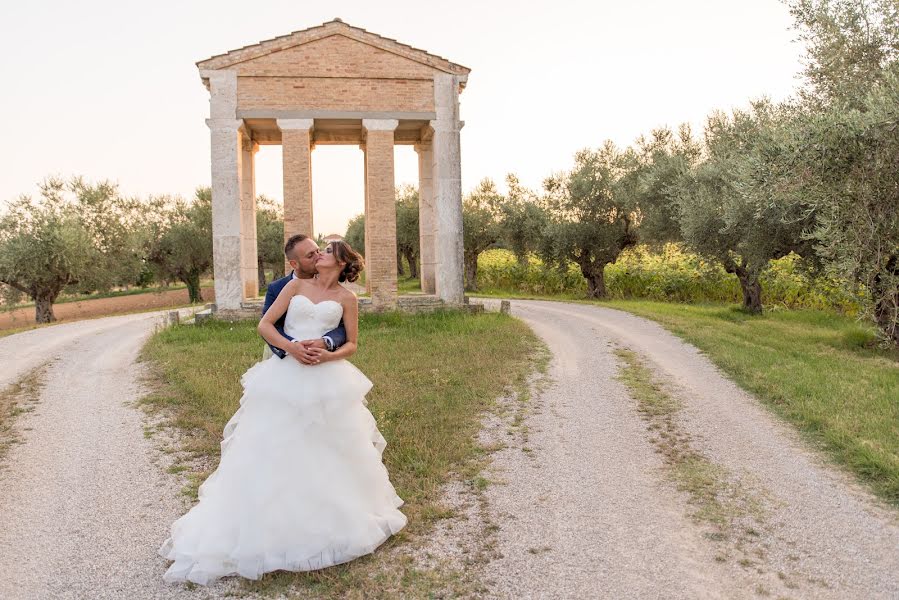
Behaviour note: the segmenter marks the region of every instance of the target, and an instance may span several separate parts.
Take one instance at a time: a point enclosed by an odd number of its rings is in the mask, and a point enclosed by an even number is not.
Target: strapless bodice
[[[343,308],[339,302],[332,300],[325,300],[314,304],[308,297],[299,294],[292,297],[285,318],[285,332],[292,337],[299,340],[319,338],[328,332],[336,328],[342,317]]]

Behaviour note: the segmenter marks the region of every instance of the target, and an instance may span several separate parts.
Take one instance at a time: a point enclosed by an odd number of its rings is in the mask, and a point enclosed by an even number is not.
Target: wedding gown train
[[[244,391],[239,408],[225,427],[220,464],[199,489],[199,503],[172,525],[171,534],[158,552],[174,562],[163,577],[168,582],[190,581],[204,585],[220,577],[235,574],[254,580],[273,570],[308,571],[343,563],[371,552],[406,525],[406,518],[398,509],[404,502],[397,496],[381,458],[386,444],[364,400],[373,383],[346,359],[307,367],[289,356],[283,359],[274,356],[251,367],[242,377]],[[291,299],[284,329],[296,339],[315,339],[337,326],[343,312],[340,304],[331,300],[315,303],[300,294]]]

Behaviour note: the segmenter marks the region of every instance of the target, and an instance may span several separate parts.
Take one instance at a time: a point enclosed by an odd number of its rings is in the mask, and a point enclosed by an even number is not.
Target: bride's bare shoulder
[[[358,303],[358,298],[356,294],[352,291],[343,287],[338,296],[340,302],[345,305],[348,303]]]

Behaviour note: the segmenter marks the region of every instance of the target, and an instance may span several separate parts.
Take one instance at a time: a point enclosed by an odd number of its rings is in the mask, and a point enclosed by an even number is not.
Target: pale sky
[[[763,94],[779,101],[795,91],[802,53],[786,7],[778,0],[554,0],[550,2],[475,1],[437,2],[381,0],[328,1],[228,0],[132,2],[120,0],[5,2],[0,11],[0,113],[3,117],[0,150],[0,203],[36,190],[36,183],[49,174],[115,180],[127,195],[176,194],[187,196],[210,180],[208,93],[200,82],[195,61],[340,17],[344,22],[425,50],[473,69],[461,98],[463,192],[472,189],[484,176],[500,181],[511,171],[525,184],[536,189],[547,175],[569,167],[577,149],[599,146],[606,138],[624,146],[655,127],[690,122],[699,130],[712,109],[731,109]],[[356,147],[319,146],[312,155],[315,233],[344,233],[348,219],[363,211],[362,152]],[[280,146],[264,146],[257,156],[257,193],[282,200]],[[417,182],[417,158],[410,146],[396,147],[396,184]]]

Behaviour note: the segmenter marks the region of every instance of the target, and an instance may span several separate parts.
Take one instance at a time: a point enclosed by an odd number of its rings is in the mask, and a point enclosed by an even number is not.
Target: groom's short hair
[[[289,260],[293,258],[291,255],[294,247],[301,242],[308,238],[308,236],[304,234],[296,234],[290,237],[289,237],[285,244],[284,251],[285,255]]]

